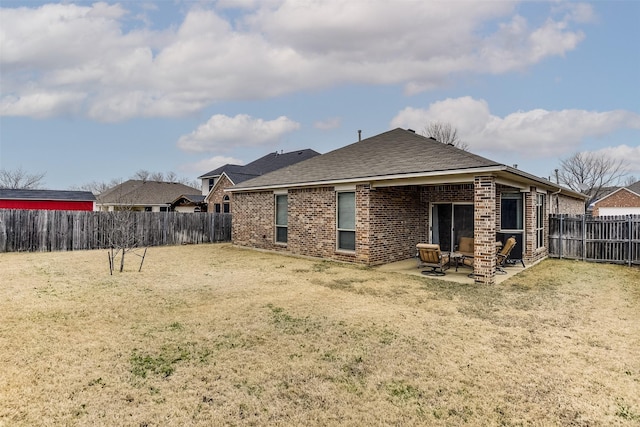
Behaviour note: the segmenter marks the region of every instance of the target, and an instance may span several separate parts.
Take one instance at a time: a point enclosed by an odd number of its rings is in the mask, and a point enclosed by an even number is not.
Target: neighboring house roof
[[[98,204],[105,204],[125,205],[129,204],[138,205],[162,205],[169,204],[177,198],[185,194],[197,194],[199,190],[183,184],[170,182],[135,180],[128,180],[108,190],[97,196]]]
[[[203,203],[206,196],[200,194],[192,195],[186,195],[182,194],[176,198],[170,204],[174,204],[178,202],[182,199],[183,199],[188,202],[196,204]]]
[[[237,184],[256,177],[261,175],[257,174],[243,173],[224,172],[219,176],[226,175],[232,183]]]
[[[605,198],[623,188],[624,187],[612,186],[607,187],[603,187],[595,191],[591,192],[589,195],[591,200],[590,207],[592,207],[597,201]]]
[[[221,176],[223,172],[235,185],[245,181],[302,161],[312,158],[320,154],[312,149],[304,149],[286,153],[272,152],[246,165],[242,165],[227,164],[200,176],[199,179]]]
[[[11,200],[33,200],[78,201],[96,201],[95,195],[89,191],[69,191],[47,190],[14,189],[13,189],[0,189],[0,199]]]
[[[609,192],[605,195],[592,203],[593,206],[602,202],[615,194],[625,190],[630,192],[634,194],[640,198],[640,181],[637,182],[626,187],[611,187],[616,189]]]
[[[515,176],[525,181],[541,184],[546,188],[559,189],[576,197],[585,198],[585,196],[559,186],[547,180],[460,149],[417,134],[412,131],[397,128],[322,155],[247,181],[233,187],[230,191],[254,190],[270,188],[312,185],[325,185],[341,183],[406,179],[466,173],[478,173],[482,172]]]
[[[197,178],[200,179],[214,177],[216,177],[220,175],[224,172],[228,173],[239,172],[245,167],[244,165],[226,164],[219,167],[200,176]]]
[[[640,195],[640,181],[638,181],[626,187],[629,190],[639,195]]]

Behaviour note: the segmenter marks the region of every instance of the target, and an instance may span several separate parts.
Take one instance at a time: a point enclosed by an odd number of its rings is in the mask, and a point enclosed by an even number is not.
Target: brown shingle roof
[[[403,129],[397,128],[296,164],[244,182],[233,189],[247,189],[283,185],[292,185],[315,182],[314,183],[376,177],[394,176],[408,174],[504,166],[499,163]]]
[[[177,183],[153,181],[133,180],[129,180],[116,186],[97,196],[98,204],[124,204],[147,205],[161,205],[170,203],[180,196],[186,194],[198,194],[200,190],[183,184]]]

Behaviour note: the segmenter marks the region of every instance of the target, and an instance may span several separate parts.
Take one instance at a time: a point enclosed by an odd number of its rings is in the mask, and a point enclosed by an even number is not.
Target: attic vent
[[[407,130],[413,133],[415,133],[415,130],[408,128]]]
[[[428,138],[432,139],[430,140],[437,141],[434,137],[433,137],[432,136]]]

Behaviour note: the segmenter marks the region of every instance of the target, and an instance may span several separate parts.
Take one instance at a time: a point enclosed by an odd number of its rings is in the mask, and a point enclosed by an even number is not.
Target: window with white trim
[[[545,195],[537,192],[536,197],[536,249],[544,247],[544,233],[545,211]]]
[[[337,192],[337,249],[342,250],[355,251],[355,192]]]
[[[286,243],[288,236],[288,196],[285,194],[281,195],[275,195],[275,241],[279,243]]]

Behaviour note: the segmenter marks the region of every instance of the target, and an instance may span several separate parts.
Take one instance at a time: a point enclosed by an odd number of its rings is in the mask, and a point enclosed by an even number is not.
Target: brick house
[[[496,271],[495,242],[515,235],[521,251],[516,256],[527,262],[533,262],[548,256],[548,216],[550,212],[577,214],[584,213],[585,196],[533,175],[419,135],[412,131],[398,128],[245,182],[228,190],[234,197],[233,242],[238,245],[370,265],[375,265],[413,258],[417,242],[439,243],[443,251],[452,251],[461,237],[474,237],[474,272],[477,283],[494,283]]]
[[[593,207],[592,216],[621,215],[640,215],[640,181],[629,186],[618,188],[593,203]]]
[[[241,165],[227,164],[198,177],[202,182],[202,195],[205,196],[205,202],[208,206],[208,212],[222,212],[227,213],[231,212],[231,194],[224,190],[248,180],[319,155],[316,151],[309,149],[304,149],[286,153],[278,152],[270,153],[246,165]]]

